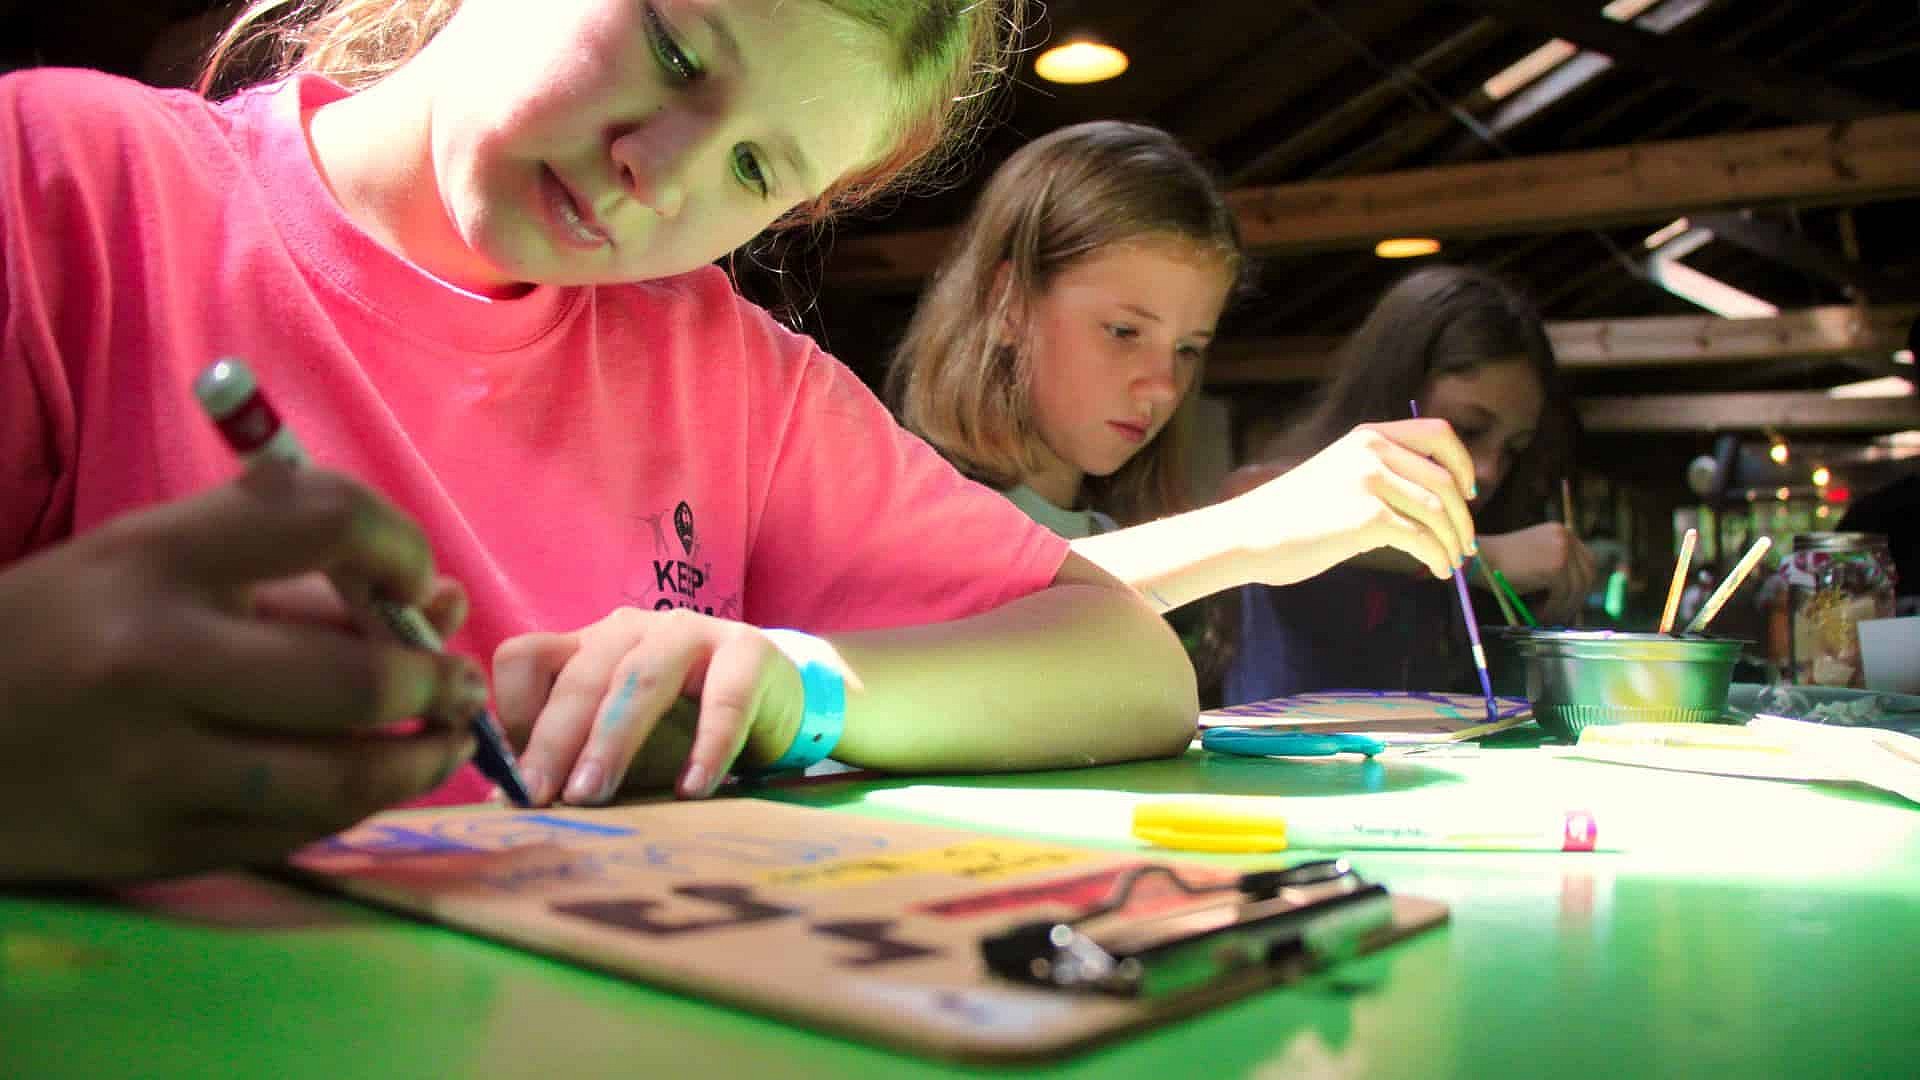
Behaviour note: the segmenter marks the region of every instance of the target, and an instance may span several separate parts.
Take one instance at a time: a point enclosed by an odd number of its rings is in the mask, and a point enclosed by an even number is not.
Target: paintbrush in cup
[[[1479,570],[1486,586],[1496,600],[1507,626],[1514,627],[1521,623],[1518,616],[1495,580],[1489,567],[1484,558],[1475,558],[1474,562]]]
[[[1685,628],[1687,634],[1703,633],[1709,623],[1757,565],[1770,547],[1772,542],[1770,537],[1761,536],[1748,550]]]
[[[1497,585],[1505,595],[1506,599],[1518,614],[1525,625],[1531,628],[1539,625],[1522,598],[1500,570],[1496,569],[1490,571]]]
[[[1674,573],[1666,599],[1658,629],[1661,634],[1671,633],[1677,613],[1677,608],[1689,574],[1691,560],[1698,538],[1698,529],[1688,528],[1683,538]]]

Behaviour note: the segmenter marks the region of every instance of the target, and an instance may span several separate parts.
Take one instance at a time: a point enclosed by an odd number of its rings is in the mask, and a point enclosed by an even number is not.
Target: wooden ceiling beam
[[[1624,123],[1651,142],[1693,124],[1708,110],[1729,108],[1727,101],[1704,95],[1685,103],[1671,103],[1671,93],[1655,118],[1646,115],[1642,106],[1668,88],[1658,81],[1617,78],[1600,89],[1582,88],[1590,95],[1584,112],[1577,110],[1561,117],[1565,126],[1555,129],[1554,142],[1561,146],[1580,146],[1592,142],[1598,134]],[[1719,47],[1729,50],[1748,48],[1751,41],[1777,39],[1792,11],[1782,4],[1740,8],[1728,19],[1723,0],[1706,0],[1705,9],[1688,14],[1687,19],[1700,18],[1699,34],[1712,34]],[[1821,37],[1820,33],[1792,35],[1792,44],[1766,58],[1768,63],[1786,65]],[[1478,140],[1467,135],[1452,154],[1436,160],[1435,164],[1484,156]],[[1666,17],[1668,5],[1663,3],[1635,21],[1637,25],[1669,33],[1683,23],[1667,24],[1664,30],[1648,20]],[[1512,117],[1505,128],[1497,127],[1501,117],[1497,112],[1488,122],[1497,131],[1512,131]],[[1529,93],[1525,89],[1505,103],[1512,104]],[[1736,125],[1722,123],[1721,130],[1734,130]],[[1643,110],[1633,119],[1622,120],[1637,110]]]
[[[1452,110],[1435,108],[1409,113],[1391,127],[1327,164],[1319,175],[1334,177],[1385,173],[1422,154],[1461,126]],[[1470,100],[1466,106],[1470,111],[1473,106]]]
[[[1861,309],[1843,304],[1789,311],[1767,319],[1728,319],[1712,315],[1569,321],[1550,323],[1549,330],[1559,363],[1570,370],[1598,370],[1686,364],[1733,364],[1822,357],[1840,358],[1875,353],[1886,356],[1903,347],[1909,329],[1920,314],[1920,305],[1894,305]]]
[[[1497,137],[1510,133],[1542,115],[1617,67],[1613,60],[1598,53],[1582,51],[1556,66],[1541,77],[1509,94],[1483,116],[1487,129]],[[1716,0],[1664,0],[1633,20],[1635,26],[1656,34],[1667,34],[1710,9]],[[1643,89],[1659,85],[1658,80],[1619,80],[1619,86],[1634,85]],[[1740,30],[1744,32],[1759,20],[1751,18],[1741,21]],[[1719,45],[1728,51],[1737,47],[1737,42],[1721,39]]]
[[[1606,55],[1618,64],[1678,84],[1715,94],[1792,121],[1845,121],[1896,111],[1895,107],[1835,85],[1741,57],[1647,31],[1565,3],[1544,3],[1539,0],[1454,0],[1459,6],[1567,41],[1583,49]]]
[[[1888,298],[1908,291],[1906,284],[1844,255],[1829,250],[1783,223],[1740,213],[1716,213],[1689,217],[1691,224],[1711,230],[1715,237],[1794,269],[1822,277],[1849,290],[1848,299]]]
[[[1414,234],[1461,236],[1535,233],[1664,220],[1690,212],[1755,206],[1852,204],[1920,194],[1920,111],[1833,125],[1811,125],[1256,188],[1228,192],[1249,249],[1266,255],[1368,247],[1382,236]],[[829,270],[837,285],[912,288],[936,266],[951,240],[951,228],[846,238],[835,245]]]
[[[1886,357],[1904,346],[1911,327],[1920,316],[1920,305],[1892,305],[1862,309],[1841,304],[1790,311],[1771,318],[1734,320],[1708,315],[1549,322],[1548,328],[1560,367],[1570,372],[1706,365],[1748,364],[1817,358]],[[1342,338],[1319,335],[1221,341],[1212,348],[1207,369],[1208,385],[1237,385],[1312,381],[1329,376]]]
[[[1391,104],[1404,104],[1411,91],[1399,78],[1376,79],[1362,91],[1347,96],[1329,108],[1318,110],[1310,123],[1287,132],[1230,173],[1230,181],[1236,185],[1255,183],[1291,173],[1300,162],[1318,154],[1370,124]],[[1412,72],[1423,75],[1453,66],[1500,35],[1497,22],[1481,19],[1415,57],[1407,66]]]
[[[1325,85],[1354,63],[1353,50],[1323,19],[1310,18],[1299,4],[1272,4],[1274,10],[1286,10],[1296,22],[1266,37],[1250,35],[1248,55],[1220,64],[1213,76],[1195,85],[1156,116],[1157,122],[1193,145],[1215,153],[1315,92],[1332,89]],[[1346,15],[1339,29],[1364,42],[1395,38],[1405,25],[1430,7],[1424,0],[1372,0]],[[1275,63],[1275,57],[1286,57],[1285,63]]]
[[[1611,433],[1650,432],[1777,431],[1822,431],[1885,432],[1920,428],[1920,397],[1874,398],[1832,398],[1819,391],[1656,395],[1584,398],[1577,405],[1586,431]]]

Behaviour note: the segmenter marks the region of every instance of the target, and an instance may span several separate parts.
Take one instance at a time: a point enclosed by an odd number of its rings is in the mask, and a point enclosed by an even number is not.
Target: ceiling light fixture
[[[1894,398],[1915,396],[1915,385],[1904,376],[1893,375],[1834,386],[1825,391],[1827,397],[1837,399]]]
[[[1498,102],[1538,80],[1579,53],[1580,49],[1570,42],[1556,38],[1539,47],[1484,82],[1481,90],[1491,101]],[[1603,8],[1602,15],[1618,22],[1629,22],[1656,5],[1659,0],[1614,0]]]
[[[1649,235],[1643,241],[1644,247],[1650,251],[1656,250],[1690,230],[1692,226],[1688,218],[1681,217]]]
[[[1411,237],[1400,237],[1381,240],[1376,244],[1375,253],[1379,258],[1392,259],[1419,257],[1435,254],[1441,249],[1440,241],[1433,238]]]
[[[1643,264],[1649,279],[1672,294],[1728,319],[1773,317],[1780,313],[1777,306],[1684,264],[1680,260],[1710,243],[1715,237],[1710,229],[1693,225],[1675,233],[1673,226],[1686,220],[1682,219],[1648,236],[1644,243],[1653,250]]]
[[[1081,37],[1043,51],[1034,62],[1035,73],[1041,78],[1056,83],[1077,85],[1098,82],[1114,78],[1126,71],[1129,65],[1128,56],[1119,49]]]

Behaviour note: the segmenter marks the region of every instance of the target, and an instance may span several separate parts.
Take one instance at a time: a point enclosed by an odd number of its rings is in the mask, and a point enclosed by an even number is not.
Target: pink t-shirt
[[[448,286],[377,245],[347,220],[322,184],[308,152],[298,114],[345,94],[327,80],[302,76],[219,104],[90,72],[39,69],[0,78],[0,565],[129,510],[210,487],[238,469],[190,393],[191,378],[215,357],[246,358],[279,411],[319,461],[363,479],[422,522],[442,569],[467,586],[472,616],[450,647],[485,660],[504,638],[534,629],[573,630],[621,606],[686,607],[752,623],[831,631],[933,622],[975,614],[1048,585],[1068,549],[994,492],[966,480],[899,426],[851,371],[738,295],[717,267],[634,286],[538,289],[511,300],[486,299]],[[435,795],[438,802],[477,798],[486,788],[470,768]]]

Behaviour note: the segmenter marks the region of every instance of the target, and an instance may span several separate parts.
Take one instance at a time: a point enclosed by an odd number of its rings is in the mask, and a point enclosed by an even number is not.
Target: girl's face
[[[1026,480],[1049,498],[1073,500],[1085,475],[1110,476],[1157,436],[1188,391],[1228,297],[1232,279],[1222,258],[1178,237],[1148,237],[1099,250],[1070,264],[1026,307],[1025,324],[1032,361],[1031,399],[1040,440],[1041,477]]]
[[[466,0],[434,46],[442,45],[429,78],[431,169],[452,235],[436,246],[453,265],[428,267],[459,284],[485,289],[522,283],[595,284],[654,279],[700,267],[730,252],[886,149],[891,44],[881,32],[845,18],[813,0]]]
[[[1519,454],[1523,453],[1533,440],[1545,402],[1541,382],[1525,359],[1515,358],[1487,363],[1461,372],[1431,376],[1420,397],[1421,415],[1447,419],[1472,456],[1480,496],[1471,504],[1477,509],[1491,500]]]

